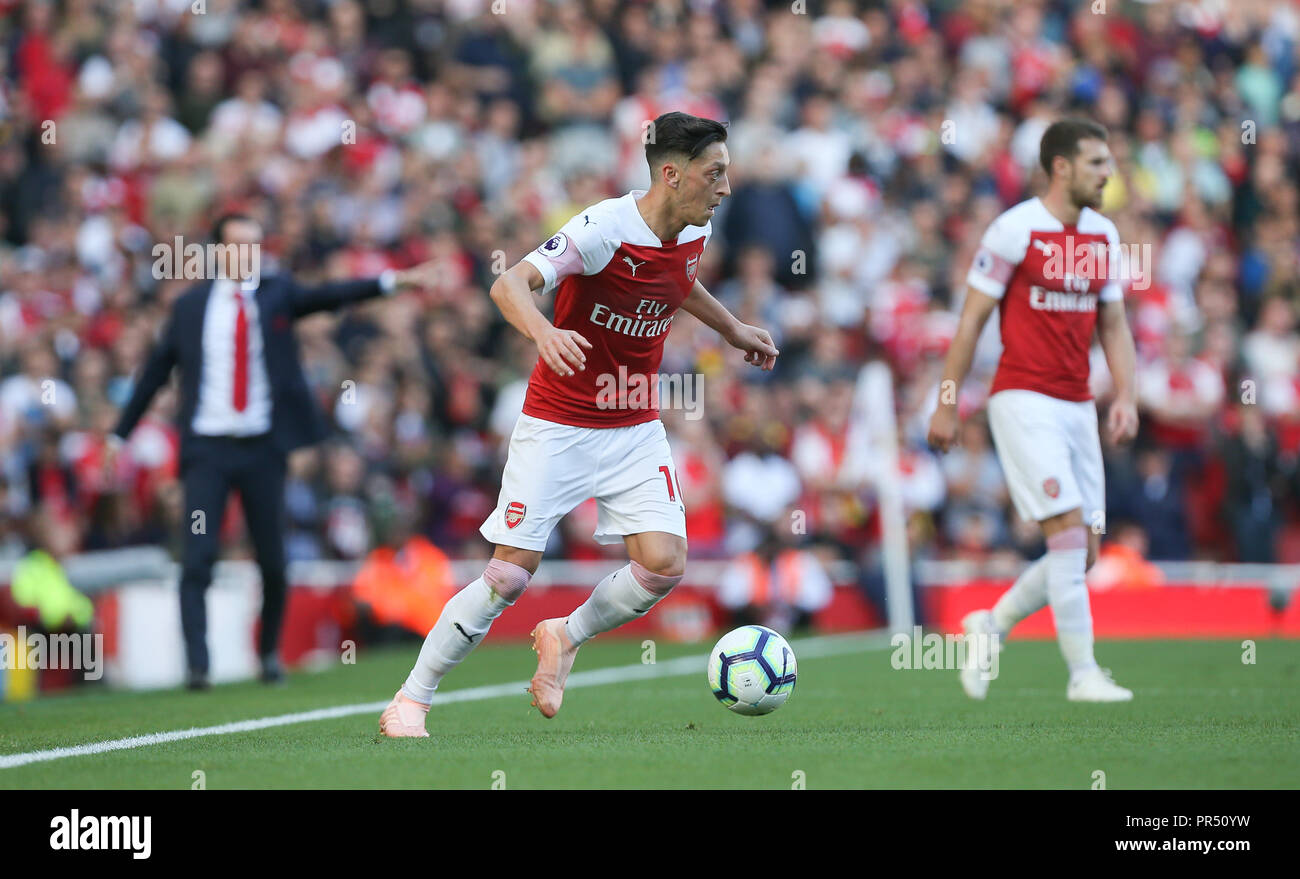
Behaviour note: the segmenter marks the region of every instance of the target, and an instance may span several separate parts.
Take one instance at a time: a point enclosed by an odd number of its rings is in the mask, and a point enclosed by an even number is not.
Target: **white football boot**
[[[992,653],[1001,652],[1001,642],[990,610],[977,610],[966,615],[962,621],[963,631],[967,637],[965,662],[960,672],[960,678],[963,689],[969,698],[981,701],[986,697],[990,682],[987,670],[991,668]]]
[[[1133,692],[1115,683],[1108,669],[1094,668],[1071,676],[1067,689],[1067,700],[1077,702],[1124,702],[1133,700]]]

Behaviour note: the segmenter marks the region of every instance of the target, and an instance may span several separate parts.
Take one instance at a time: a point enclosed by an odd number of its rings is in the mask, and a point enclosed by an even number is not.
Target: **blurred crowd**
[[[1150,244],[1146,275],[1126,293],[1139,354],[1141,436],[1133,448],[1107,448],[1108,535],[1150,559],[1300,560],[1300,360],[1297,183],[1300,178],[1300,9],[1268,0],[1073,3],[1026,0],[831,2],[544,0],[0,0],[0,558],[40,545],[56,554],[173,540],[181,512],[173,393],[162,394],[110,474],[101,465],[102,446],[168,307],[187,282],[156,277],[154,243],[204,239],[213,216],[233,208],[257,215],[268,230],[262,258],[308,282],[365,275],[434,258],[444,267],[437,288],[299,322],[303,360],[335,436],[293,458],[286,502],[290,559],[354,559],[418,533],[453,555],[484,553],[478,526],[495,505],[502,462],[536,349],[504,323],[486,294],[492,280],[587,204],[648,184],[641,139],[645,122],[672,108],[728,122],[733,195],[720,207],[698,277],[744,320],[770,328],[782,353],[776,370],[760,374],[688,314],[675,319],[661,371],[704,376],[698,410],[670,401],[664,413],[686,499],[692,557],[728,558],[776,541],[863,561],[880,546],[877,498],[844,464],[860,367],[878,359],[893,369],[907,526],[917,556],[993,559],[1040,553],[1035,532],[1012,511],[981,411],[1000,345],[991,325],[962,396],[963,445],[943,458],[925,449],[924,430],[978,238],[996,214],[1040,189],[1039,135],[1060,114],[1086,114],[1107,126],[1117,166],[1102,206],[1127,243]],[[601,557],[590,503],[564,520],[549,551],[572,558]],[[1092,373],[1100,406],[1112,391],[1101,357]]]

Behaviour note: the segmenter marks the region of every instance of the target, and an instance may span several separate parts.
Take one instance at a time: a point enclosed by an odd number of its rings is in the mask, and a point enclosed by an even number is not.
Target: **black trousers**
[[[286,566],[283,533],[283,518],[286,457],[272,445],[268,435],[249,438],[191,436],[181,474],[184,492],[183,544],[180,589],[181,615],[189,671],[206,674],[210,669],[206,637],[206,612],[205,597],[219,549],[219,534],[230,490],[238,490],[262,578],[263,596],[259,642],[259,657],[277,653],[287,593]]]

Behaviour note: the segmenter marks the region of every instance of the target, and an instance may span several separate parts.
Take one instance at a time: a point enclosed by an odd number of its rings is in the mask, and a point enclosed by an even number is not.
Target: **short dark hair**
[[[210,230],[211,242],[215,244],[222,244],[225,225],[230,222],[243,221],[257,223],[258,221],[250,215],[240,212],[227,212],[220,215],[213,223]]]
[[[666,158],[676,155],[683,156],[689,161],[695,159],[706,148],[713,143],[727,141],[727,129],[722,123],[709,119],[694,116],[677,111],[661,114],[652,122],[645,146],[646,158],[653,175],[657,166]]]
[[[1052,163],[1058,155],[1071,161],[1079,152],[1079,142],[1086,139],[1107,140],[1108,134],[1103,126],[1090,120],[1081,118],[1065,118],[1052,123],[1043,134],[1040,145],[1040,164],[1050,178],[1052,171]]]

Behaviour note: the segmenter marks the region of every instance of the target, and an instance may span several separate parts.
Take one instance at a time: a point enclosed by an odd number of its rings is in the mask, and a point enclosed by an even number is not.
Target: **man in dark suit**
[[[229,213],[215,222],[212,239],[218,245],[218,278],[197,283],[176,299],[164,330],[150,354],[108,443],[108,466],[175,367],[180,369],[180,470],[185,502],[180,600],[190,689],[208,687],[205,595],[217,555],[220,527],[230,489],[238,490],[262,577],[263,600],[258,648],[263,682],[275,683],[284,679],[277,654],[287,590],[282,518],[287,453],[326,437],[327,427],[312,398],[300,364],[293,324],[295,318],[344,306],[427,282],[433,270],[428,264],[410,270],[385,272],[380,278],[302,287],[287,276],[258,277],[251,270],[263,236],[259,222],[247,216]]]

